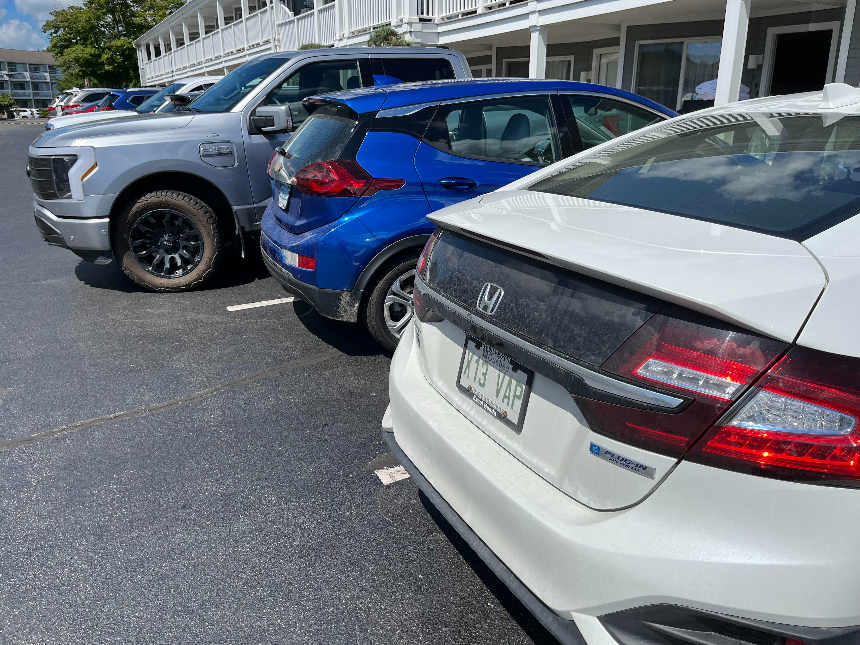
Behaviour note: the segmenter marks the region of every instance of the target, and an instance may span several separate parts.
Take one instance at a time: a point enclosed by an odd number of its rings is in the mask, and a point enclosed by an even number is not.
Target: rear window
[[[127,101],[133,105],[138,106],[142,105],[142,104],[147,97],[144,95],[135,95],[128,98]]]
[[[373,61],[374,73],[379,73],[376,68],[379,62],[382,66],[382,74],[396,78],[403,82],[414,82],[436,80],[454,79],[455,75],[450,61],[444,58],[426,58],[422,57],[408,58],[394,58],[382,57]]]
[[[769,234],[799,241],[804,240],[860,212],[860,117],[829,115],[751,113],[703,116],[673,121],[642,134],[621,140],[530,186],[535,191],[589,199],[652,210]]]
[[[338,159],[358,123],[357,114],[345,106],[337,105],[319,107],[299,128],[289,140],[284,149],[284,170],[291,177],[308,164],[320,161]]]

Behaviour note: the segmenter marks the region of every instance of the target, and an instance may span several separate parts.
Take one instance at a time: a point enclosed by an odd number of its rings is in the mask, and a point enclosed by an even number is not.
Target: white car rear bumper
[[[590,643],[603,640],[593,617],[647,605],[670,604],[765,621],[812,627],[842,627],[860,624],[860,550],[855,547],[860,530],[860,490],[798,484],[750,476],[683,462],[649,498],[626,510],[609,512],[590,510],[546,482],[487,436],[449,404],[423,377],[413,330],[408,328],[393,359],[390,377],[390,408],[386,418],[397,444],[425,479],[500,561],[538,598],[560,617],[575,620]]]

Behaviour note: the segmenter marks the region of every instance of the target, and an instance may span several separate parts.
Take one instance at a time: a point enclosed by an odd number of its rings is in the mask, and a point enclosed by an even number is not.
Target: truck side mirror
[[[252,126],[261,132],[268,133],[273,133],[288,132],[293,130],[293,122],[289,105],[271,105],[258,107],[250,117],[250,122]]]

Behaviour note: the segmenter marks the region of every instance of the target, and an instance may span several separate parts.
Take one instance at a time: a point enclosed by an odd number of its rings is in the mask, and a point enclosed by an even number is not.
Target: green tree
[[[413,46],[413,42],[403,37],[393,28],[389,26],[382,26],[375,29],[370,35],[367,42],[368,46],[373,47]]]
[[[0,93],[0,112],[2,112],[6,118],[12,115],[11,110],[17,107],[16,103],[10,94]]]
[[[51,40],[48,49],[63,68],[64,77],[60,84],[61,89],[76,86],[83,86],[84,79],[89,78],[91,86],[121,87],[139,84],[139,73],[136,53],[133,41],[184,4],[184,0],[85,0],[82,6],[74,6],[53,11],[42,29]]]
[[[323,45],[325,44],[310,42],[312,43],[306,43],[300,46],[299,49],[300,51],[332,47],[329,45]]]

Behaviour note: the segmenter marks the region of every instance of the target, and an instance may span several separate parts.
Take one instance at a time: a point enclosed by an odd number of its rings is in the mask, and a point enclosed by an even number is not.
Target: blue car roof
[[[529,79],[459,79],[400,84],[341,91],[317,95],[321,99],[343,103],[359,114],[378,110],[455,99],[533,91],[598,92],[602,94],[628,99],[653,109],[671,117],[678,116],[676,112],[642,96],[612,87],[596,84],[557,80]]]

